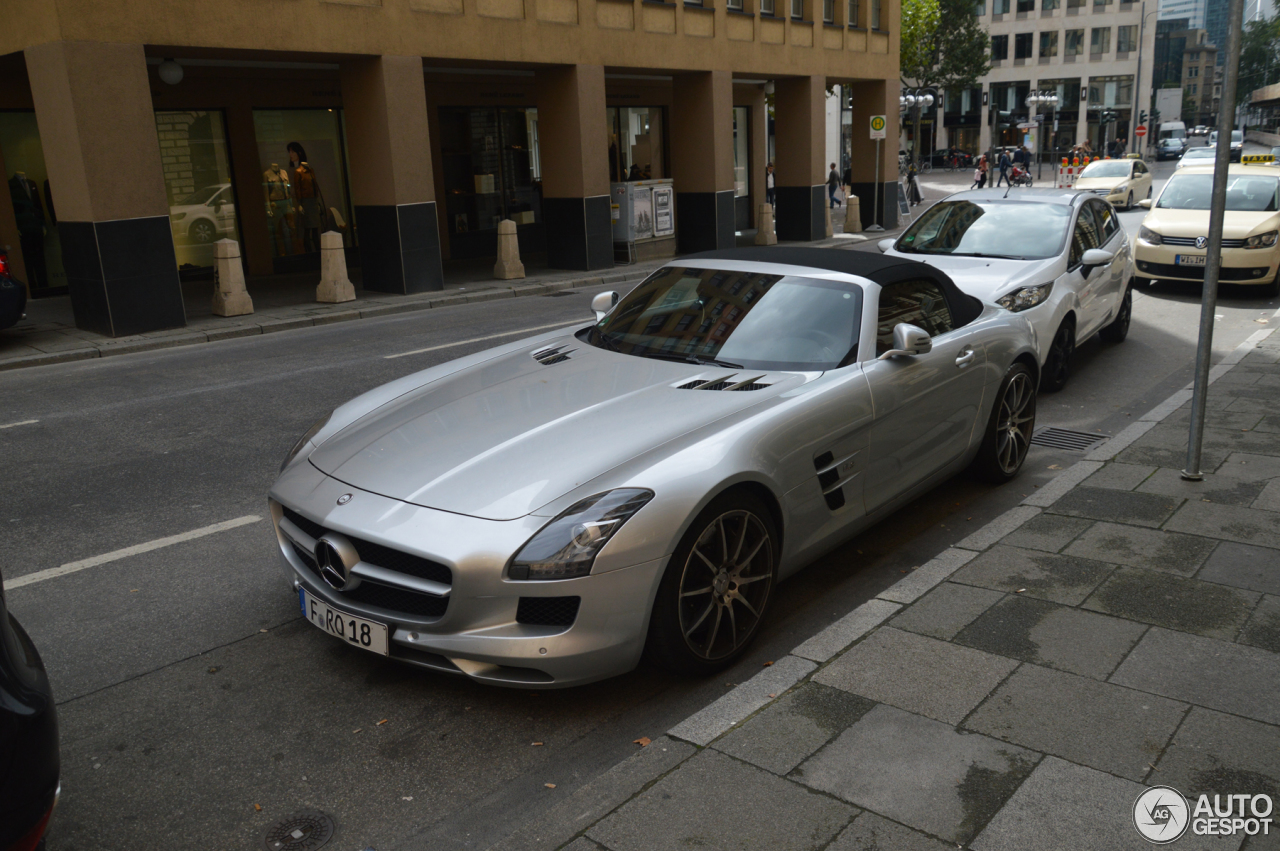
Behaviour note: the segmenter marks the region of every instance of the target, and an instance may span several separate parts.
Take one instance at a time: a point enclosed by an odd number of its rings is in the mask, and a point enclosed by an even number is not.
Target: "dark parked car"
[[[1157,160],[1174,159],[1178,159],[1185,153],[1187,146],[1185,140],[1180,138],[1168,137],[1160,141],[1157,147],[1156,154]]]
[[[23,318],[26,304],[26,290],[22,283],[12,277],[7,253],[0,249],[0,329],[11,327]]]
[[[952,165],[951,158],[951,152],[945,149],[934,150],[930,157],[931,166],[935,169],[942,169]],[[955,153],[958,160],[958,166],[961,168],[967,168],[972,167],[974,159],[972,154],[963,151],[959,151]]]
[[[55,706],[48,678],[36,648],[16,619],[7,612],[2,578],[0,578],[0,851],[32,851],[40,847],[59,792],[60,762]]]

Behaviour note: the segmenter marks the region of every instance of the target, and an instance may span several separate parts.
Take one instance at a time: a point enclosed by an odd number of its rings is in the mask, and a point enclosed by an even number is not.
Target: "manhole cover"
[[[306,811],[286,817],[269,828],[264,836],[265,848],[269,851],[312,851],[325,845],[333,836],[335,829],[334,823],[330,817],[317,811]]]
[[[1053,427],[1047,427],[1036,432],[1031,441],[1033,445],[1073,451],[1083,451],[1107,439],[1109,435],[1076,431]]]

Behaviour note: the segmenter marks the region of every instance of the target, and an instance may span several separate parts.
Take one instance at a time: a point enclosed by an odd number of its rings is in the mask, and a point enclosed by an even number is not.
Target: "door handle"
[[[976,357],[975,351],[970,346],[965,346],[957,357],[955,362],[958,367],[965,367],[974,361]]]

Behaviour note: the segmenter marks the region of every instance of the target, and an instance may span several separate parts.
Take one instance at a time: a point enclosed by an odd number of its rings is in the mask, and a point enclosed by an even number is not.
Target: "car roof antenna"
[[[1011,183],[1006,183],[1006,192],[1002,199],[1002,200],[1007,199],[1009,192],[1011,191],[1012,185]]]

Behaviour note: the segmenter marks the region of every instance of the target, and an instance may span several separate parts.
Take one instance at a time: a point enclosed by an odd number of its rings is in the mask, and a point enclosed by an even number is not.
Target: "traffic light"
[[[1140,110],[1138,121],[1138,125],[1145,125],[1147,118],[1147,114],[1145,110]]]

